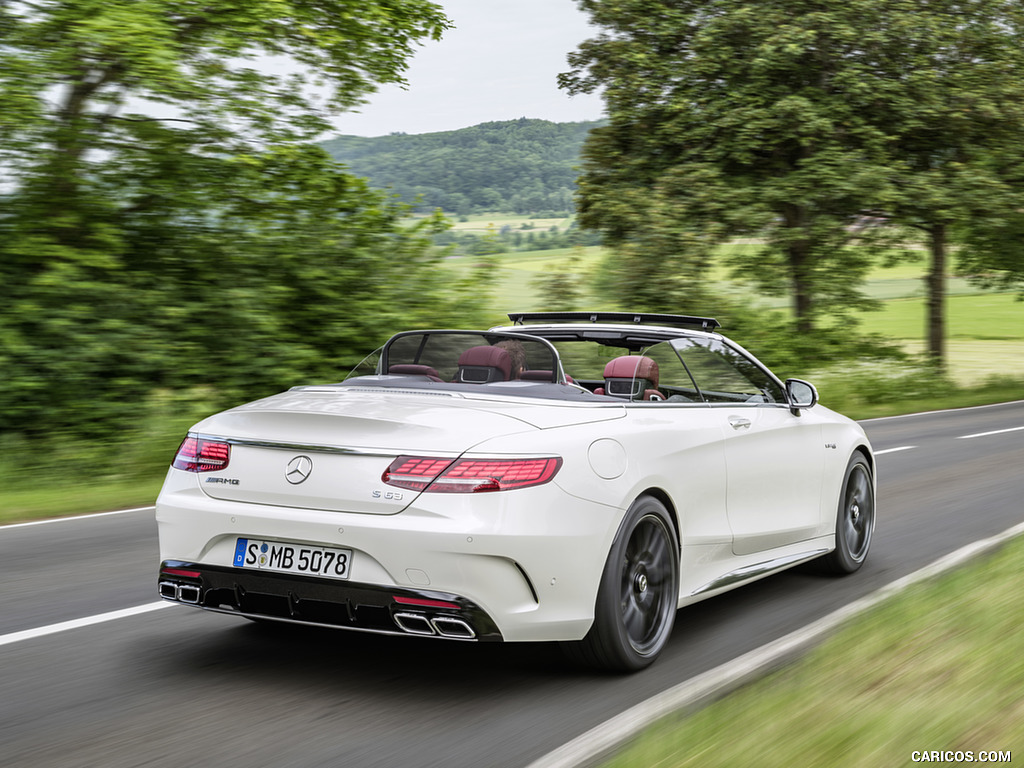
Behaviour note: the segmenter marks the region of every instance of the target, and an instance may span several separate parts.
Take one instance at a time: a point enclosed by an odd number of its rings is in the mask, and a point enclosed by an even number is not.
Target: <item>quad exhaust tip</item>
[[[461,618],[443,615],[431,617],[424,613],[409,611],[401,611],[393,614],[394,621],[401,630],[408,634],[428,636],[439,636],[447,638],[468,640],[476,638],[476,633],[468,623]],[[198,606],[201,596],[201,590],[198,585],[181,583],[165,580],[158,584],[160,598]]]

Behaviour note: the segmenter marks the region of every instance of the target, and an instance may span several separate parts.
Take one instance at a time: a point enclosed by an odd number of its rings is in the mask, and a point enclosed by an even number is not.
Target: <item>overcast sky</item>
[[[454,25],[439,42],[431,41],[419,48],[406,73],[408,90],[388,86],[383,88],[356,112],[345,113],[334,120],[338,133],[377,137],[394,132],[417,134],[460,129],[485,122],[517,119],[521,117],[544,119],[559,122],[594,120],[603,117],[603,103],[599,96],[570,96],[556,86],[556,76],[569,69],[565,56],[583,40],[596,35],[573,0],[439,0]]]

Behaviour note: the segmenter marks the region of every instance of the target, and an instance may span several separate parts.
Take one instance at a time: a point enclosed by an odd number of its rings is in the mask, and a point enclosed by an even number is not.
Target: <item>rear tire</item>
[[[835,549],[821,559],[821,564],[827,572],[840,575],[853,573],[861,567],[867,557],[875,524],[875,499],[873,479],[870,466],[864,455],[858,452],[850,459],[842,486],[837,513]]]
[[[595,608],[595,622],[583,641],[564,644],[569,656],[589,666],[624,672],[637,671],[651,664],[663,650],[671,634],[678,602],[679,578],[679,546],[669,514],[663,504],[652,497],[642,496],[635,501],[626,514],[611,548],[602,576]]]

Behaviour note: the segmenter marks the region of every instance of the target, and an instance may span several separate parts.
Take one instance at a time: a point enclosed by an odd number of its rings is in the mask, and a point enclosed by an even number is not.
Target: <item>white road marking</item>
[[[1016,427],[974,434],[959,436],[958,439],[970,439],[1002,434],[1024,430],[1024,426]]]
[[[975,557],[997,548],[1012,538],[1024,534],[1024,522],[993,537],[969,544],[937,560],[931,564],[839,609],[828,615],[775,641],[677,685],[625,711],[529,765],[528,768],[574,768],[595,763],[598,758],[609,756],[624,743],[658,720],[672,713],[691,708],[720,697],[762,676],[764,672],[796,657],[843,623],[911,586],[960,566]]]
[[[900,447],[874,451],[874,455],[878,456],[887,454],[915,449],[918,446],[904,446]]]
[[[146,511],[155,511],[155,506],[145,507],[72,516],[53,518],[42,520],[19,523],[0,525],[0,531],[8,529],[20,528],[87,519],[104,517]]]
[[[0,646],[11,644],[26,640],[34,639],[61,632],[116,620],[146,613],[167,607],[172,604],[166,600],[68,621],[0,636]]]

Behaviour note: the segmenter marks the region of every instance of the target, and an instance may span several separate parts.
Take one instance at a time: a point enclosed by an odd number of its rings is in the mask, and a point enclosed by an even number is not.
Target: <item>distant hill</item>
[[[335,159],[350,167],[356,175],[368,178],[374,187],[390,188],[409,203],[422,195],[421,209],[441,208],[447,212],[462,215],[483,211],[499,211],[530,215],[571,213],[582,143],[590,130],[604,123],[600,121],[565,123],[523,118],[518,120],[486,123],[455,131],[421,134],[398,133],[380,137],[340,136],[322,143]]]

